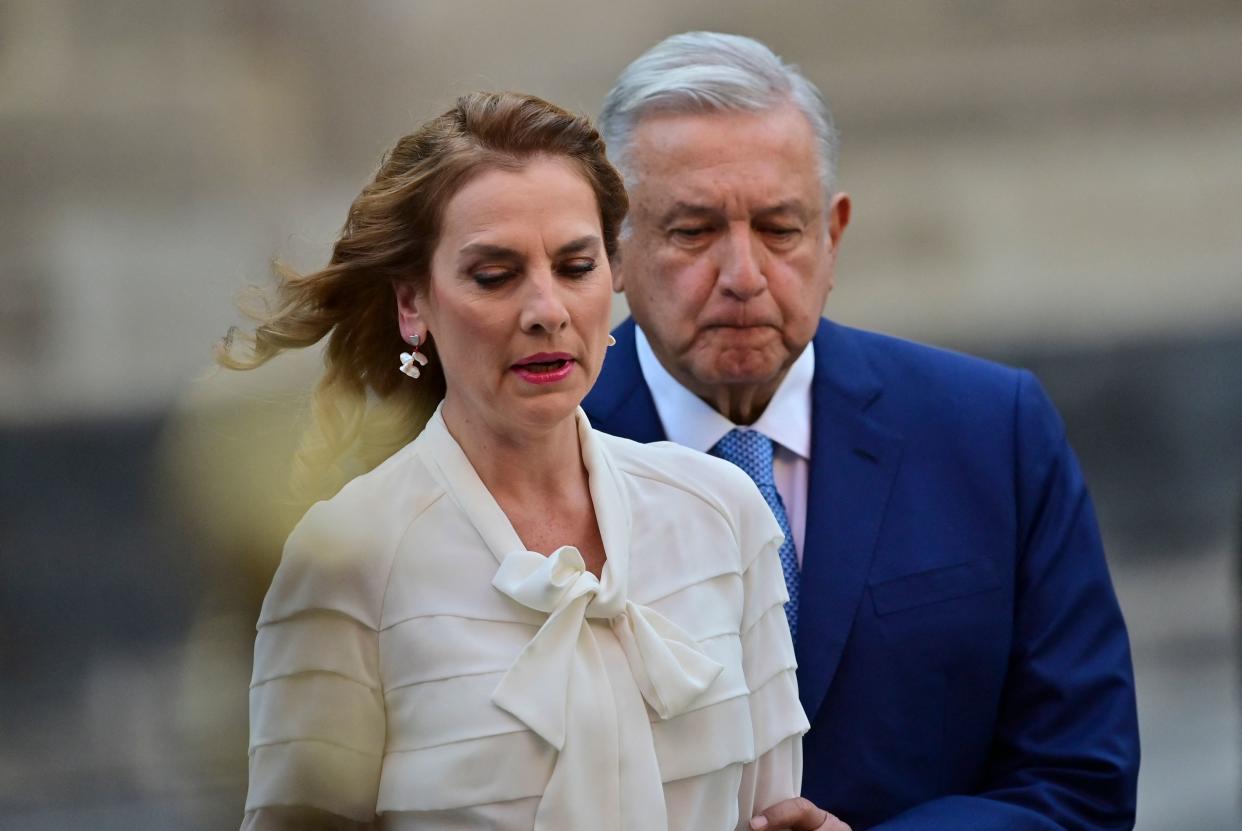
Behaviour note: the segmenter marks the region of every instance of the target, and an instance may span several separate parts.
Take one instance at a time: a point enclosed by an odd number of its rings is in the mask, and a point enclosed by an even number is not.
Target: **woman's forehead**
[[[571,160],[542,156],[515,170],[493,168],[479,174],[459,190],[446,206],[441,229],[441,246],[457,251],[469,245],[506,245],[506,239],[522,240],[534,234],[556,238],[556,246],[589,234],[600,235],[599,209],[593,189]]]

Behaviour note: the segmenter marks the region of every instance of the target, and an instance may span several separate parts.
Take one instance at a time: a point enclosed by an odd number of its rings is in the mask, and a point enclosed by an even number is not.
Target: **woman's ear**
[[[399,329],[403,340],[409,342],[412,336],[416,335],[421,343],[426,341],[429,327],[421,311],[424,300],[412,282],[406,281],[394,280],[392,284],[396,300]]]

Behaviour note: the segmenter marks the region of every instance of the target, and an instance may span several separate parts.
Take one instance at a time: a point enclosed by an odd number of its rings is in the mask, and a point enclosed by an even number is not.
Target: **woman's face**
[[[419,292],[407,283],[396,286],[403,335],[416,334],[433,339],[446,379],[445,414],[453,422],[478,422],[499,435],[513,436],[546,429],[568,418],[588,392],[600,371],[608,333],[611,299],[611,273],[604,245],[597,203],[591,187],[571,161],[555,157],[535,157],[517,172],[490,168],[473,178],[447,203],[427,285]]]

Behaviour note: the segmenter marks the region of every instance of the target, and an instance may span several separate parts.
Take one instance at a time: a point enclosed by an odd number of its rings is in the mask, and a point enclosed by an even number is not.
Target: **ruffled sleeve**
[[[763,497],[751,485],[751,495],[742,501],[738,529],[742,548],[744,601],[741,639],[744,673],[747,681],[756,760],[744,766],[739,795],[739,828],[745,829],[751,816],[775,803],[798,795],[801,789],[802,763],[801,736],[810,728],[798,697],[794,651],[783,607],[788,598],[778,554],[783,536]]]
[[[352,533],[358,520],[322,503],[311,510],[290,537],[259,619],[250,696],[249,788],[244,829],[285,828],[290,816],[327,812],[323,827],[348,828],[374,819],[385,735],[385,711],[380,678],[378,634],[380,602],[387,570],[367,549],[367,533]]]

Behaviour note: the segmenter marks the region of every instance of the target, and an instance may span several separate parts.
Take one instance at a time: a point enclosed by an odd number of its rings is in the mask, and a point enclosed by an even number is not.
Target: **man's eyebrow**
[[[559,257],[582,252],[598,248],[601,243],[600,237],[592,234],[581,237],[564,244],[555,250],[555,255]]]
[[[677,201],[661,217],[660,225],[666,225],[677,220],[689,218],[702,219],[719,217],[719,209],[702,204]]]
[[[810,211],[805,203],[799,199],[789,199],[761,209],[755,212],[755,216],[759,217],[763,217],[782,214],[793,214],[805,219],[810,215]]]
[[[714,219],[720,216],[719,209],[708,205],[678,201],[663,216],[660,224],[665,226],[678,220],[687,219]],[[754,217],[766,217],[783,214],[793,214],[805,220],[811,212],[804,200],[793,198],[763,207],[754,212]]]

